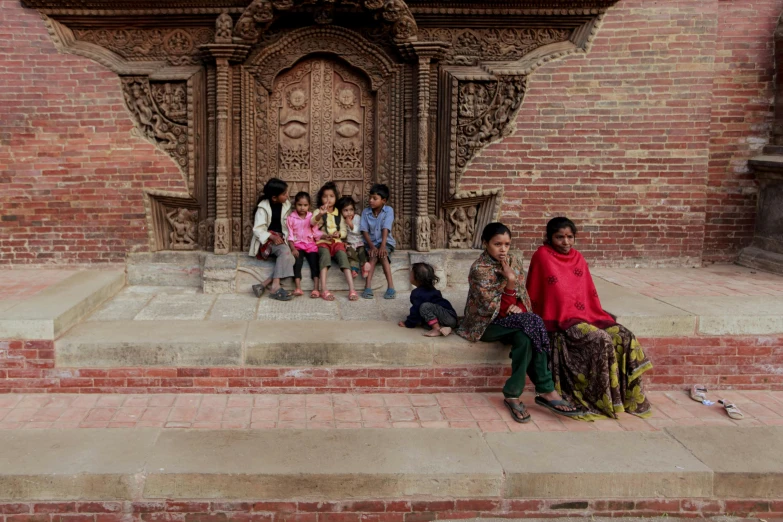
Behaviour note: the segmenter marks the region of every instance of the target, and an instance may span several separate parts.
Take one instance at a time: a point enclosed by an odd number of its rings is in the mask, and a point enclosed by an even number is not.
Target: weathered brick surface
[[[255,368],[246,367],[230,368],[111,368],[103,369],[55,368],[52,341],[0,341],[0,393],[276,393],[350,393],[355,392],[380,393],[392,391],[418,393],[457,392],[495,392],[500,390],[510,374],[510,365],[415,368]],[[779,372],[783,359],[783,336],[725,336],[639,339],[655,367],[646,376],[646,386],[651,390],[681,389],[687,385],[698,382],[714,388],[783,390],[783,376]]]
[[[729,513],[733,516],[769,519],[779,518],[783,512],[783,502],[763,500],[673,499],[600,500],[546,499],[516,500],[499,498],[495,499],[431,500],[386,499],[355,501],[327,501],[315,503],[298,501],[232,502],[213,501],[180,503],[168,502],[81,502],[68,504],[39,502],[31,503],[0,503],[0,522],[32,521],[41,522],[56,522],[62,520],[105,522],[181,521],[224,521],[261,522],[284,521],[313,522],[411,522],[473,518],[534,518],[602,516],[606,517],[639,516],[650,517],[668,515],[687,518],[716,516]],[[84,506],[93,506],[95,511],[85,510]],[[72,515],[74,508],[83,514]],[[59,511],[57,506],[64,506],[65,510]],[[183,504],[192,506],[183,510]]]
[[[772,36],[783,0],[622,0],[609,11],[589,53],[570,56],[543,66],[529,80],[527,96],[512,136],[487,148],[471,165],[461,183],[462,190],[503,187],[505,196],[500,218],[513,226],[517,245],[529,254],[539,242],[546,219],[566,212],[582,226],[580,249],[597,264],[682,264],[703,260],[731,260],[752,235],[755,207],[755,184],[745,162],[763,146],[769,132],[772,68]],[[142,195],[145,187],[184,191],[183,178],[171,159],[146,141],[131,134],[133,124],[124,106],[117,76],[89,59],[57,53],[37,12],[21,8],[19,0],[0,1],[0,266],[33,263],[102,263],[120,261],[127,252],[148,249]]]
[[[512,225],[518,245],[528,254],[540,243],[546,220],[555,215],[568,214],[582,227],[580,249],[597,264],[626,264],[636,261],[646,264],[679,263],[732,258],[751,238],[755,209],[755,185],[746,168],[746,159],[757,153],[768,137],[770,112],[772,53],[772,36],[783,1],[622,0],[608,13],[588,55],[576,54],[540,67],[531,78],[513,136],[488,148],[474,161],[463,178],[462,189],[503,187],[505,196],[500,219]]]
[[[92,60],[57,52],[37,11],[22,8],[19,0],[0,0],[0,216],[0,266],[34,263],[107,263],[123,261],[127,252],[147,249],[147,231],[143,202],[143,189],[186,190],[183,177],[172,159],[144,139],[132,133],[134,125],[124,104],[118,76]]]

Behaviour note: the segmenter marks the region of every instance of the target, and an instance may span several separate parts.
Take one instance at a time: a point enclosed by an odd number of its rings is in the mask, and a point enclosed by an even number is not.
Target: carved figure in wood
[[[166,213],[167,220],[171,227],[171,231],[169,235],[170,242],[169,248],[173,250],[193,250],[198,246],[195,214],[185,208],[179,208]]]

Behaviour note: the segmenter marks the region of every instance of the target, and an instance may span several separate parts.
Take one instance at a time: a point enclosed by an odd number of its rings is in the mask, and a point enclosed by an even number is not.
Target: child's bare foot
[[[448,327],[442,327],[440,330],[440,334],[445,337],[451,334],[452,332],[452,328]]]
[[[424,333],[423,335],[429,337],[437,337],[441,335],[441,328],[434,328]]]

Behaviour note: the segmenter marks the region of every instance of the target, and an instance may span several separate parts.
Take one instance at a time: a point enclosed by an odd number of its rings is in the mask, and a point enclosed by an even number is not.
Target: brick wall
[[[582,229],[578,246],[596,264],[688,264],[701,260],[731,260],[752,236],[755,213],[755,185],[746,168],[746,159],[758,153],[767,138],[771,113],[772,36],[783,1],[713,0],[623,0],[608,12],[589,55],[576,54],[543,66],[531,77],[525,102],[517,119],[517,131],[509,138],[486,149],[463,177],[462,189],[504,187],[505,197],[500,219],[512,225],[518,246],[530,254],[540,242],[546,221],[557,214],[572,217]]]
[[[57,52],[38,12],[21,7],[19,0],[0,0],[0,216],[0,266],[34,263],[99,263],[122,262],[127,252],[147,249],[148,238],[143,203],[143,189],[152,188],[185,191],[183,176],[170,158],[145,140],[132,134],[133,123],[123,101],[119,78],[112,72],[88,59]]]
[[[514,135],[486,149],[464,175],[462,189],[503,187],[506,193],[501,218],[513,227],[517,244],[529,254],[539,242],[547,218],[566,213],[581,225],[580,247],[596,264],[688,264],[702,261],[731,260],[752,235],[756,187],[744,160],[758,152],[768,135],[772,89],[772,36],[783,0],[621,0],[608,14],[589,54],[571,56],[541,67],[531,79]],[[37,12],[21,8],[19,0],[0,0],[0,266],[34,263],[101,263],[121,261],[126,253],[148,249],[142,195],[145,187],[185,191],[181,174],[169,157],[130,132],[134,126],[124,106],[117,76],[89,59],[57,53]]]

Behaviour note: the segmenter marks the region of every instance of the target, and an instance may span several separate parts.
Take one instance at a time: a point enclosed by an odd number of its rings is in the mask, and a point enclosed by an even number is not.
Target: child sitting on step
[[[396,296],[391,269],[390,258],[395,249],[396,243],[392,235],[392,231],[394,219],[394,210],[386,204],[390,194],[389,188],[383,184],[374,184],[369,190],[369,208],[364,209],[361,216],[361,231],[365,240],[369,262],[364,289],[362,297],[368,299],[373,299],[372,280],[376,265],[380,263],[387,281],[387,288],[384,298],[393,300]]]
[[[347,233],[346,242],[346,251],[351,267],[352,278],[357,278],[361,267],[363,267],[367,261],[364,239],[363,239],[360,228],[361,223],[360,218],[356,216],[356,202],[351,196],[343,196],[338,201],[336,205],[346,225]]]
[[[292,295],[297,296],[302,296],[303,292],[301,288],[302,267],[306,258],[310,269],[314,287],[310,295],[311,299],[320,297],[319,287],[320,275],[317,240],[322,236],[321,231],[311,223],[312,214],[309,210],[310,206],[310,195],[305,192],[298,192],[294,199],[294,212],[290,213],[287,219],[288,233],[288,242],[295,261],[293,269],[296,288]]]
[[[335,205],[339,196],[337,188],[334,182],[327,182],[319,191],[317,197],[319,208],[313,214],[311,221],[313,225],[319,227],[323,235],[317,241],[320,271],[321,297],[327,301],[334,301],[336,297],[327,289],[327,273],[331,265],[332,257],[336,260],[340,268],[344,272],[349,289],[348,299],[354,301],[358,299],[358,295],[354,289],[352,276],[345,246],[342,240],[347,237],[346,225]]]
[[[411,304],[410,313],[406,320],[398,323],[400,327],[414,328],[422,324],[428,331],[422,335],[433,337],[441,335],[448,336],[457,325],[457,314],[450,302],[443,297],[441,292],[434,287],[439,281],[432,266],[426,263],[416,263],[411,266],[410,279],[411,284],[416,287],[412,292],[410,298]]]

